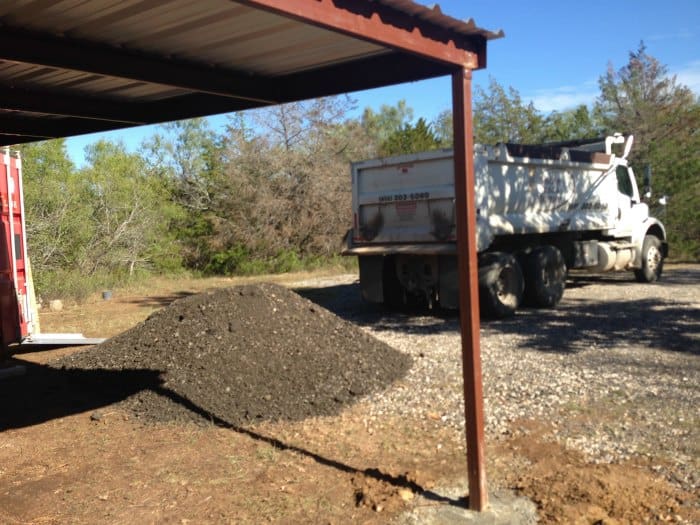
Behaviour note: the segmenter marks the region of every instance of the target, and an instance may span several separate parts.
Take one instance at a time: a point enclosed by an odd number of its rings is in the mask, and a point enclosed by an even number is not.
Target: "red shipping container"
[[[22,180],[22,171],[19,153],[12,153],[6,147],[2,152],[0,166],[0,320],[1,340],[3,347],[13,343],[19,343],[29,335],[32,314],[29,305],[26,261],[27,259]]]

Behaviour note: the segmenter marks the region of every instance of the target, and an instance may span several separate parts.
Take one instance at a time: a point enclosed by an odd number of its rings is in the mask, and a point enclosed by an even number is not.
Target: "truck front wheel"
[[[524,263],[525,279],[525,287],[524,300],[527,305],[537,307],[554,307],[561,299],[565,290],[567,270],[565,262],[561,253],[555,246],[545,245],[536,248],[526,256]]]
[[[512,316],[522,301],[524,285],[522,271],[516,259],[510,254],[498,252],[492,252],[481,255],[479,262],[479,290],[480,306],[485,315],[497,318],[504,318]]]
[[[642,249],[642,268],[634,271],[636,280],[639,282],[647,283],[656,282],[661,277],[664,259],[661,249],[661,240],[654,235],[646,235],[643,242]]]

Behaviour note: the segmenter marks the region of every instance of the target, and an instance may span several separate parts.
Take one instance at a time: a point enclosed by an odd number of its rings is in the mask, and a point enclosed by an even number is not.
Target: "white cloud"
[[[690,88],[696,95],[700,96],[700,60],[695,60],[671,72],[671,73],[676,75],[677,82]]]
[[[572,109],[582,104],[592,106],[600,93],[597,80],[585,82],[579,86],[563,86],[536,90],[530,95],[523,95],[523,99],[532,101],[536,109],[544,113],[549,113],[553,111],[564,111]],[[676,76],[677,83],[689,87],[696,95],[700,97],[700,60],[695,60],[678,67],[669,69],[670,74]]]
[[[694,38],[695,34],[691,31],[687,29],[681,29],[676,32],[670,33],[661,33],[650,35],[644,38],[645,41],[653,41],[676,40],[689,40]]]
[[[591,105],[595,100],[598,95],[597,80],[593,80],[584,83],[579,86],[563,86],[546,89],[540,89],[535,91],[533,95],[529,96],[523,96],[524,99],[531,99],[537,110],[547,113],[554,111],[562,111],[572,109],[582,104]]]

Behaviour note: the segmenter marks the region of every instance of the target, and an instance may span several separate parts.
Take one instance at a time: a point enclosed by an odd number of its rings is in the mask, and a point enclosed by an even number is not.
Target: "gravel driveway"
[[[550,437],[584,453],[593,462],[612,463],[632,458],[650,462],[652,468],[686,490],[698,491],[700,484],[700,266],[680,265],[667,268],[661,283],[651,285],[635,283],[631,274],[571,277],[563,301],[553,310],[522,309],[514,319],[482,322],[481,344],[487,439],[496,441],[514,430],[512,423],[521,419],[538,419],[550,423],[553,429]],[[352,276],[319,285],[332,285],[324,288],[304,289],[305,283],[299,283],[301,293],[364,328],[383,341],[415,358],[407,377],[391,389],[373,396],[369,404],[372,417],[388,414],[420,414],[457,429],[464,426],[459,321],[455,313],[428,315],[424,312],[390,313],[379,307],[359,304],[359,287]]]

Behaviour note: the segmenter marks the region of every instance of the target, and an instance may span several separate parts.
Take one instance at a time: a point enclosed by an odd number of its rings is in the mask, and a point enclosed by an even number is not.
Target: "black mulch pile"
[[[152,371],[160,372],[160,382],[130,394],[121,404],[140,418],[151,421],[209,420],[239,426],[265,420],[298,420],[312,416],[337,414],[342,406],[353,402],[360,396],[380,390],[405,374],[411,365],[410,357],[395,350],[326,310],[283,287],[270,284],[260,284],[229,288],[180,299],[153,314],[142,323],[94,348],[52,363],[52,367],[65,368],[65,372],[83,370],[122,371],[125,381]]]

